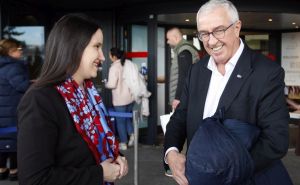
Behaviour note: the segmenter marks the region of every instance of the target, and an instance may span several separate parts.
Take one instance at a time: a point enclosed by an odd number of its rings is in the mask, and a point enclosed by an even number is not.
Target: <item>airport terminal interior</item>
[[[36,79],[43,63],[45,48],[48,34],[55,22],[63,15],[69,13],[85,13],[96,19],[102,27],[104,36],[103,50],[106,60],[98,70],[98,77],[93,80],[107,107],[112,107],[111,91],[104,88],[103,80],[108,78],[108,73],[111,62],[108,55],[110,47],[118,47],[124,50],[129,58],[137,65],[140,71],[144,70],[143,76],[147,82],[147,88],[152,93],[149,104],[150,112],[149,117],[140,117],[137,125],[139,132],[138,158],[139,170],[139,184],[148,185],[146,184],[166,185],[177,184],[170,178],[163,175],[162,157],[164,136],[160,125],[160,116],[169,113],[168,96],[168,86],[170,62],[172,51],[166,41],[166,31],[174,26],[180,28],[186,40],[190,41],[199,50],[199,54],[203,56],[205,52],[202,44],[197,37],[196,14],[200,6],[207,1],[201,0],[89,0],[82,1],[60,0],[0,0],[0,38],[12,37],[21,41],[24,45],[24,58],[29,64],[30,79]],[[279,1],[263,0],[265,1],[251,0],[240,1],[232,0],[239,11],[239,15],[242,22],[242,28],[240,36],[250,48],[265,55],[282,66],[286,73],[285,81],[287,97],[300,104],[300,1],[293,0]],[[288,154],[283,160],[293,180],[295,185],[300,185],[299,171],[300,165],[300,108],[298,112],[291,109],[289,129],[290,135],[290,145]],[[116,182],[116,184],[131,185],[134,180],[133,166],[130,172],[126,178]],[[130,164],[134,165],[134,147],[123,153],[128,156]],[[16,185],[18,182],[0,181],[0,185]],[[149,176],[157,176],[155,182],[151,183]],[[140,106],[136,105],[134,109],[139,110]]]

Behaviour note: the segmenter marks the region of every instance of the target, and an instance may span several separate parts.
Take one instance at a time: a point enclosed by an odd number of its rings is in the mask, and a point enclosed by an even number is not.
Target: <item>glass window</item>
[[[12,38],[16,39],[24,44],[24,53],[23,51],[24,60],[28,61],[29,67],[30,79],[35,79],[38,75],[40,71],[44,58],[44,52],[45,40],[44,27],[42,26],[6,26],[3,31],[3,34],[4,38]]]
[[[269,35],[267,34],[262,34],[260,35],[245,35],[245,41],[250,48],[260,52],[265,55],[268,55],[269,53],[269,49],[268,45],[269,39]]]

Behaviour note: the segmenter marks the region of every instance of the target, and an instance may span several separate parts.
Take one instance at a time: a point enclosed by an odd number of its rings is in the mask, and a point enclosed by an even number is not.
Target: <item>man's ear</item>
[[[239,19],[234,25],[234,30],[236,37],[239,37],[242,24],[242,23]]]

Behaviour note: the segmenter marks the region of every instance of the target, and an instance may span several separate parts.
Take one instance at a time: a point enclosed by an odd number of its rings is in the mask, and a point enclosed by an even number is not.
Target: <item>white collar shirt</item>
[[[239,59],[244,48],[244,44],[240,39],[240,45],[238,49],[234,55],[225,65],[225,74],[223,75],[218,71],[217,66],[213,58],[211,56],[208,62],[207,68],[212,71],[212,73],[209,86],[204,108],[203,119],[214,115],[217,109],[219,102],[221,96],[232,73],[237,63],[238,59]]]

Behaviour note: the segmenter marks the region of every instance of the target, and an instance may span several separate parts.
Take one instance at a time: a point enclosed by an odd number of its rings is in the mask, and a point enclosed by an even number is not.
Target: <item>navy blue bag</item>
[[[250,147],[252,142],[258,136],[259,130],[255,127],[249,124],[241,123],[236,130],[235,130],[238,120],[225,120],[223,125],[221,118],[220,120],[216,115],[215,117],[206,118],[196,132],[190,144],[187,154],[186,171],[186,175],[190,185],[235,185],[250,184],[249,177],[252,177],[254,172],[254,165],[251,157],[246,147],[242,146],[238,138],[239,136],[243,135],[243,138],[247,138],[244,143]],[[235,137],[229,130],[233,130],[239,133]],[[228,125],[230,129],[226,129],[224,124]],[[249,127],[249,130],[242,128],[243,127]]]
[[[255,174],[254,181],[255,181],[255,185],[293,185],[292,181],[286,169],[282,163],[281,160],[277,160],[268,168],[263,170],[258,173]]]
[[[280,160],[276,161],[267,169],[257,174],[254,174],[254,164],[249,152],[248,152],[259,136],[260,130],[255,125],[232,119],[227,119],[223,120],[222,109],[215,116],[204,119],[202,124],[195,133],[190,145],[187,153],[186,170],[186,176],[189,182],[189,185],[265,185],[292,185],[289,175]]]

